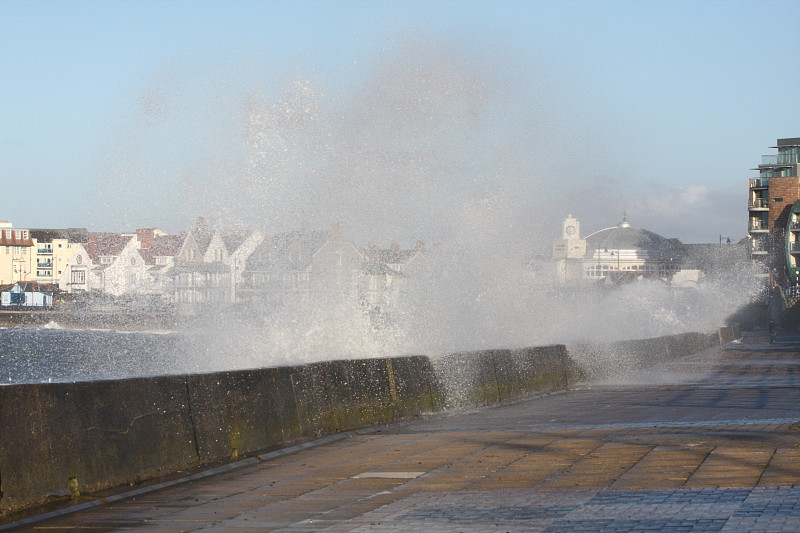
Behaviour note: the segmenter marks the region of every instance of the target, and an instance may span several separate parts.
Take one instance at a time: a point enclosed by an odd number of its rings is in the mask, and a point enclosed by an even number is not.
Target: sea
[[[35,383],[88,381],[187,373],[202,371],[202,362],[190,355],[197,352],[189,349],[186,336],[182,333],[167,331],[142,332],[101,329],[64,329],[54,323],[41,327],[32,327],[0,329],[0,385]]]

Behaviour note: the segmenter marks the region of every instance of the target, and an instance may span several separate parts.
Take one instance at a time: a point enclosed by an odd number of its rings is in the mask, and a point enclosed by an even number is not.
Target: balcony
[[[751,178],[750,181],[750,189],[765,189],[769,187],[769,178]]]
[[[52,269],[53,265],[53,263],[51,262],[37,262],[37,267],[41,268]]]
[[[769,199],[765,198],[755,198],[750,200],[749,205],[749,210],[769,210]]]
[[[768,221],[758,220],[750,220],[749,225],[749,232],[756,232],[761,231],[766,232],[769,230],[769,226]]]
[[[789,243],[789,249],[792,254],[800,253],[800,242],[794,241],[796,242],[793,242]]]
[[[37,252],[39,255],[43,255],[52,254],[53,252],[52,248],[38,248]]]
[[[763,238],[755,238],[751,239],[751,246],[750,244],[751,253],[756,254],[764,254],[768,253],[769,246],[769,242],[767,238],[761,237]]]
[[[762,155],[761,160],[761,165],[788,165],[795,164],[800,162],[800,155],[796,154],[778,154],[776,155]]]

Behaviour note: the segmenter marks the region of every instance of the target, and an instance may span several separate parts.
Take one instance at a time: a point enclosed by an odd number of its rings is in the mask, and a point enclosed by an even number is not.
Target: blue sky
[[[318,226],[343,221],[362,239],[413,239],[437,232],[435,218],[463,216],[471,199],[506,195],[515,202],[508,210],[529,221],[508,224],[557,231],[568,212],[582,220],[585,232],[616,224],[625,210],[634,225],[689,242],[714,242],[722,235],[737,239],[746,235],[747,178],[778,137],[800,137],[799,72],[794,57],[800,46],[800,1],[493,1],[428,2],[108,1],[0,1],[4,16],[0,22],[0,184],[5,192],[0,217],[19,227],[85,227],[97,231],[155,227],[176,232],[191,226],[197,216],[278,230],[307,220]],[[303,116],[301,122],[286,119],[289,108]]]

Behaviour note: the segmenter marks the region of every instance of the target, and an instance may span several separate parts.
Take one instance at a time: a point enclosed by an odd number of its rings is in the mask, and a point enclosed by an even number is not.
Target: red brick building
[[[751,242],[751,258],[764,266],[765,275],[769,277],[770,283],[780,283],[784,280],[786,241],[786,228],[789,212],[794,202],[800,199],[800,179],[798,170],[800,166],[800,138],[777,139],[777,155],[763,155],[761,162],[756,169],[759,173],[759,177],[750,179],[748,212],[749,216],[749,235]]]

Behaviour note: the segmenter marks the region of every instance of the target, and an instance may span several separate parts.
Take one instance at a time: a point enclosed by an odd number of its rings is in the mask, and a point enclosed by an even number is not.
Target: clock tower
[[[553,248],[553,255],[554,259],[582,259],[586,252],[586,241],[580,237],[580,222],[570,214],[562,223],[562,234],[561,238],[554,241]]]
[[[580,237],[580,222],[570,214],[562,223],[562,234],[560,239],[555,239],[553,243],[553,258],[556,262],[556,270],[559,283],[562,284],[572,281],[579,280],[583,277],[583,258],[586,253],[586,240]]]
[[[572,216],[573,215],[569,215],[564,221],[562,225],[562,239],[580,239],[580,230],[579,232],[580,225],[579,221]]]

